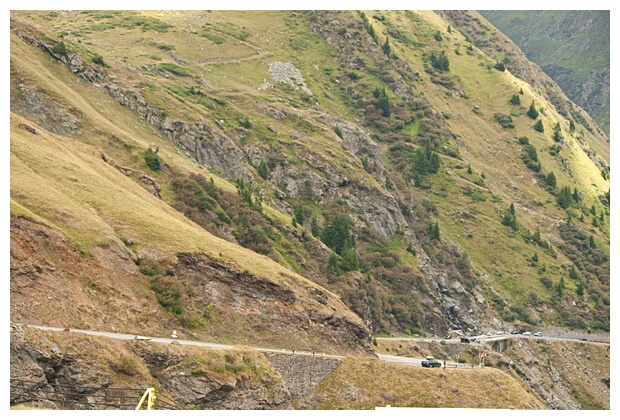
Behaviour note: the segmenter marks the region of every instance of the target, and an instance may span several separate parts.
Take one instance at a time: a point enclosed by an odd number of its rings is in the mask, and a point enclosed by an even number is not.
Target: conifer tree
[[[317,221],[315,217],[312,218],[311,227],[311,231],[312,235],[316,238],[319,238],[321,233],[320,228]]]
[[[565,287],[565,284],[563,276],[562,276],[556,288],[556,291],[559,297],[562,297],[563,295],[563,291]]]
[[[440,240],[440,233],[438,223],[436,221],[432,231],[432,239],[439,240]]]
[[[558,195],[556,200],[558,204],[561,207],[565,209],[569,207],[572,204],[573,198],[570,192],[570,188],[567,186],[563,186]]]
[[[583,281],[580,280],[577,285],[576,290],[576,294],[580,296],[583,296],[585,289],[583,282]]]
[[[513,105],[520,105],[521,103],[520,96],[517,94],[513,94],[509,102]]]
[[[591,249],[595,249],[596,248],[596,244],[593,235],[590,235],[589,242],[589,246]]]
[[[259,174],[263,179],[267,179],[269,174],[269,170],[267,164],[263,161],[261,161],[261,162],[257,168],[257,170]]]
[[[391,51],[391,48],[389,44],[389,37],[386,37],[386,40],[382,47],[383,52],[387,55],[389,56]]]
[[[554,188],[555,188],[557,184],[557,180],[553,172],[554,171],[552,171],[548,173],[545,179],[545,182],[549,187]]]
[[[438,154],[434,152],[432,152],[430,156],[429,163],[429,172],[432,173],[437,173],[439,170],[441,162],[440,158]]]
[[[538,110],[536,109],[534,100],[532,100],[530,107],[527,113],[528,116],[533,119],[537,119],[539,115]]]
[[[578,274],[574,265],[569,269],[569,276],[571,279],[575,279],[575,280],[579,278]]]
[[[542,120],[543,119],[538,119],[534,126],[533,127],[536,131],[543,132],[544,132],[544,126]]]
[[[303,225],[305,220],[305,217],[303,209],[301,203],[298,202],[293,208],[294,218],[296,220],[298,224]]]

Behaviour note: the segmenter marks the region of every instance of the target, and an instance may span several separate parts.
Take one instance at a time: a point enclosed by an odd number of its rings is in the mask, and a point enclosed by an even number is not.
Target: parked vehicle
[[[580,338],[580,341],[589,341],[585,338]]]
[[[539,337],[543,336],[542,335],[542,332],[536,332],[534,335],[534,336]]]
[[[461,343],[469,343],[472,341],[469,338],[465,337],[461,337],[460,340]]]
[[[435,359],[431,356],[427,356],[421,363],[422,366],[425,367],[441,367],[441,362]]]
[[[522,333],[524,334],[522,335],[531,335],[531,332],[527,331]]]

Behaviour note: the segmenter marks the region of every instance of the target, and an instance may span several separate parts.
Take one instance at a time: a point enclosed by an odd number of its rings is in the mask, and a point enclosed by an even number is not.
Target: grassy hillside
[[[426,369],[421,367],[401,366],[375,360],[347,359],[311,393],[294,402],[294,407],[300,409],[331,410],[370,410],[381,407],[456,408],[485,408],[542,409],[543,405],[537,397],[523,390],[518,381],[500,370],[492,368],[484,369]],[[332,389],[340,389],[338,395],[333,394]]]
[[[515,42],[529,59],[540,66],[559,85],[569,98],[589,112],[609,137],[609,107],[610,19],[609,10],[590,11],[483,11],[479,12],[491,23]]]
[[[114,246],[139,260],[154,261],[166,272],[180,253],[199,253],[296,292],[299,312],[322,304],[312,289],[331,297],[329,310],[376,333],[444,334],[449,330],[477,331],[505,324],[551,325],[609,330],[609,146],[596,130],[572,119],[546,100],[542,91],[511,74],[437,13],[429,11],[295,12],[18,11],[11,14],[11,212],[44,223],[66,235],[87,259],[100,247]],[[190,292],[181,299],[194,316]],[[539,115],[535,120],[527,115],[531,102]],[[207,334],[207,327],[194,326],[197,334]]]

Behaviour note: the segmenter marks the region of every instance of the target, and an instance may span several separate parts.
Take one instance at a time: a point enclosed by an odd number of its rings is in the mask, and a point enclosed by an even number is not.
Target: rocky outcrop
[[[259,353],[250,349],[214,350],[132,341],[121,341],[99,337],[86,338],[82,335],[69,332],[45,332],[18,325],[12,325],[10,339],[11,405],[17,404],[50,409],[96,410],[107,409],[134,409],[143,393],[149,387],[154,387],[156,392],[155,409],[238,409],[247,410],[287,408],[291,398],[278,371]]]
[[[180,279],[190,288],[193,301],[205,306],[211,305],[220,316],[230,320],[235,319],[238,327],[243,329],[254,344],[269,347],[276,341],[286,341],[290,349],[307,351],[367,354],[372,353],[369,332],[362,323],[339,314],[336,307],[336,297],[315,287],[303,292],[269,281],[239,270],[235,267],[214,261],[202,254],[179,254],[171,269],[175,276]]]
[[[135,111],[148,122],[156,127],[168,138],[199,163],[216,169],[230,179],[242,178],[246,181],[252,181],[252,176],[245,165],[245,157],[242,151],[234,141],[218,128],[210,126],[204,123],[189,123],[179,120],[172,119],[161,110],[148,104],[139,93],[131,90],[122,89],[114,83],[106,82],[103,86],[113,99],[122,105]]]
[[[13,19],[11,28],[14,33],[29,44],[39,47],[60,62],[64,64],[77,76],[103,88],[118,103],[137,112],[144,119],[161,131],[173,142],[199,163],[216,169],[231,179],[242,178],[246,181],[250,181],[253,177],[245,166],[245,157],[240,147],[220,129],[208,125],[203,122],[193,124],[171,118],[162,110],[147,103],[138,92],[128,89],[121,88],[101,67],[85,62],[78,54],[61,54],[54,52],[54,46],[49,42],[45,41],[45,36],[33,27],[26,27],[14,24]],[[65,117],[68,125],[72,128],[75,124]],[[29,100],[39,102],[36,97]]]
[[[81,114],[79,110],[62,106],[56,102],[48,98],[45,92],[34,89],[19,79],[18,72],[11,76],[16,77],[19,90],[18,95],[11,95],[10,110],[16,114],[23,116],[48,131],[60,135],[66,136],[74,134],[79,135],[81,132],[82,125],[80,120]]]
[[[101,154],[102,160],[114,167],[122,173],[128,176],[135,175],[139,181],[141,181],[149,191],[155,196],[160,199],[162,199],[161,194],[161,188],[155,180],[142,171],[138,171],[130,168],[121,166],[115,161],[109,157],[106,153],[102,152]]]

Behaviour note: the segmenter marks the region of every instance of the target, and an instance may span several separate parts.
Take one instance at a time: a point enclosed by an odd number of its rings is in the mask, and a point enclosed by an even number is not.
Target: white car
[[[542,332],[536,332],[534,335],[534,336],[539,337],[543,336],[542,335]]]
[[[527,331],[522,334],[524,335],[531,335],[532,333],[528,331]]]

